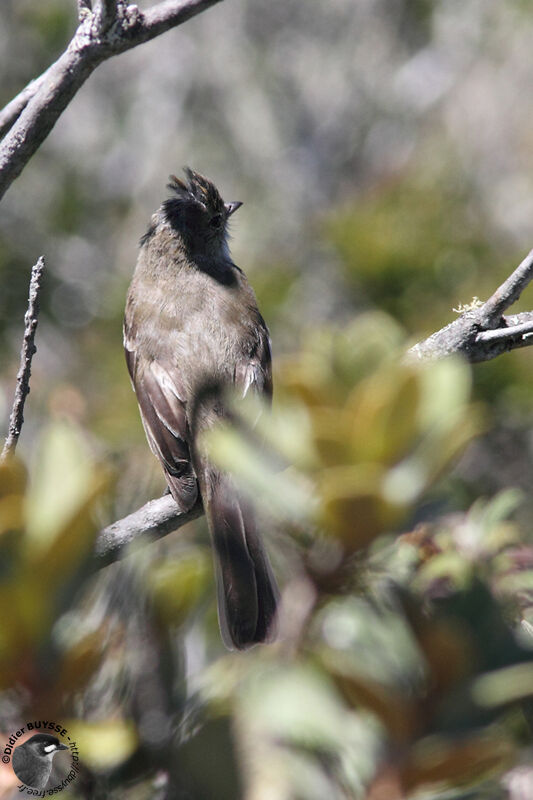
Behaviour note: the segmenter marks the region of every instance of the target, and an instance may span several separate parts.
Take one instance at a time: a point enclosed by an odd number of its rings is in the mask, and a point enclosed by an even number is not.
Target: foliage
[[[212,432],[205,443],[212,455],[258,503],[272,546],[283,589],[278,641],[240,655],[222,652],[214,617],[214,588],[205,542],[182,535],[172,557],[157,548],[132,553],[105,590],[93,573],[90,554],[104,498],[114,493],[107,470],[88,455],[87,446],[73,428],[55,424],[42,439],[29,482],[20,462],[3,465],[0,475],[3,566],[0,588],[3,608],[9,608],[2,631],[0,674],[4,727],[36,712],[63,721],[74,731],[86,772],[105,782],[114,797],[151,797],[158,775],[165,774],[171,796],[214,798],[352,798],[465,797],[499,797],[499,778],[511,767],[530,738],[528,701],[533,693],[533,666],[527,604],[532,558],[512,517],[521,497],[511,491],[460,510],[447,474],[461,450],[487,425],[483,409],[470,399],[470,368],[456,360],[421,366],[402,359],[403,335],[389,317],[373,313],[342,330],[322,329],[310,335],[300,353],[279,365],[278,400],[271,414],[242,399],[232,400],[232,424]],[[184,653],[196,668],[185,671]]]
[[[516,493],[505,493],[488,503],[479,499],[467,513],[440,515],[423,508],[431,490],[433,506],[446,500],[446,482],[439,481],[462,448],[484,426],[482,409],[471,402],[469,368],[457,360],[422,366],[401,359],[400,333],[387,317],[371,314],[342,332],[327,330],[310,335],[303,353],[282,365],[283,398],[270,419],[263,415],[256,428],[266,441],[266,455],[258,452],[256,431],[247,425],[255,416],[241,401],[236,406],[238,427],[210,435],[211,454],[237,475],[242,485],[293,532],[299,550],[290,566],[285,612],[289,635],[290,669],[301,670],[302,685],[310,668],[318,687],[313,701],[324,705],[312,718],[321,720],[321,733],[315,741],[311,722],[293,722],[292,737],[278,731],[275,740],[291,744],[301,760],[300,729],[309,730],[305,750],[309,769],[328,773],[328,793],[335,797],[373,796],[388,787],[388,797],[409,797],[423,789],[425,797],[441,797],[443,792],[488,780],[506,770],[527,730],[522,711],[511,703],[532,693],[530,643],[515,637],[512,620],[519,621],[515,592],[501,591],[510,574],[525,588],[530,578],[512,567],[512,549],[521,534],[508,519],[519,502]],[[352,740],[349,731],[362,725],[364,744],[349,746],[347,753],[329,740],[328,721],[344,743]],[[285,788],[280,797],[314,797],[297,786],[296,767],[286,765]],[[307,596],[307,607],[293,628],[291,602]],[[308,714],[312,700],[298,700],[294,690],[295,713]],[[279,474],[279,459],[290,455],[297,468]],[[334,689],[335,714],[324,698]],[[306,492],[306,502],[294,503],[294,492]],[[361,786],[373,774],[373,782],[366,796]],[[269,709],[288,707],[290,701],[281,699]],[[336,757],[325,766],[328,751]],[[508,603],[516,600],[511,617]],[[303,510],[295,520],[294,508]]]

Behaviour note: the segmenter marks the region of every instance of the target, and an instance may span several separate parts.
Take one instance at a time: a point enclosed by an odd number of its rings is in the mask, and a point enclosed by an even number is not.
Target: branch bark
[[[135,541],[147,544],[174,531],[203,514],[203,509],[201,501],[197,502],[193,508],[187,512],[180,511],[174,500],[169,493],[160,498],[150,501],[136,511],[124,518],[113,523],[102,530],[98,536],[95,549],[95,561],[97,567],[103,567],[121,558],[127,550],[128,545]]]
[[[5,134],[0,146],[0,200],[55,125],[56,121],[94,69],[105,60],[135,47],[156,37],[216,4],[222,0],[167,0],[142,13],[135,5],[126,6],[124,0],[98,0],[91,11],[84,3],[79,5],[81,21],[73,38],[64,53],[45,73],[30,84],[0,112],[0,133]]]
[[[117,14],[117,4],[118,0],[93,0],[92,7],[94,15],[97,31],[102,34],[106,33],[116,20]]]
[[[25,328],[16,385],[14,401],[10,417],[8,433],[0,457],[0,462],[4,461],[15,453],[16,448],[24,420],[24,407],[26,398],[30,390],[31,362],[36,349],[34,342],[38,322],[39,302],[42,275],[45,265],[44,258],[42,255],[32,269],[29,292],[28,307],[25,317]]]
[[[2,139],[14,124],[30,100],[36,93],[44,82],[49,71],[49,69],[36,79],[31,81],[27,86],[0,111],[0,139]]]
[[[533,312],[523,312],[519,314],[504,316],[503,312],[519,299],[522,292],[533,278],[533,249],[508,278],[503,282],[488,300],[479,307],[465,312],[456,320],[412,347],[408,356],[423,359],[441,358],[458,352],[472,363],[489,360],[513,349],[533,345]]]

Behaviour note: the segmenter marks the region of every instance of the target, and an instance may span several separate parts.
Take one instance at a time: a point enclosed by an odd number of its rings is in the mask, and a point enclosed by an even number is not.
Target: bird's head
[[[225,203],[214,184],[203,176],[189,168],[185,167],[186,180],[182,180],[174,175],[170,176],[168,187],[172,192],[172,196],[162,204],[163,212],[168,222],[180,233],[185,236],[189,245],[198,252],[208,255],[220,255],[219,250],[227,256],[227,225],[229,218],[243,203],[239,202]]]
[[[51,759],[56,751],[68,749],[66,745],[62,744],[56,737],[50,734],[40,733],[33,736],[22,745],[25,749],[37,757],[42,758],[47,758]]]

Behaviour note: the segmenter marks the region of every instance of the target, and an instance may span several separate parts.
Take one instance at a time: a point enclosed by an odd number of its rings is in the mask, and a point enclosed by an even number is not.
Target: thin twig
[[[199,500],[192,509],[186,512],[181,512],[169,493],[160,498],[150,501],[136,511],[124,518],[113,523],[101,531],[97,539],[95,550],[96,567],[102,567],[121,558],[127,551],[127,546],[134,542],[148,543],[162,537],[204,514],[202,504]]]
[[[519,299],[522,292],[533,278],[533,248],[509,277],[508,277],[485,303],[481,308],[479,318],[481,324],[485,327],[496,327],[499,320],[504,311]]]
[[[45,263],[42,255],[32,269],[30,282],[28,306],[25,316],[25,328],[20,359],[20,365],[18,373],[14,401],[10,417],[8,433],[0,457],[1,462],[14,454],[24,421],[24,404],[30,389],[29,385],[32,359],[36,349],[34,342],[38,322],[39,304],[39,298],[42,275]]]
[[[121,5],[114,24],[104,32],[95,30],[93,13],[83,13],[80,25],[66,50],[44,75],[28,86],[5,108],[10,110],[3,118],[5,135],[0,145],[0,199],[22,171],[29,160],[49,134],[59,117],[88,77],[100,63],[113,56],[122,53],[154,38],[216,4],[222,0],[165,0],[142,13],[135,5]],[[102,6],[110,12],[114,4],[109,0],[101,0]],[[4,113],[0,111],[0,123]]]
[[[508,326],[503,328],[498,328],[480,332],[476,338],[476,343],[499,342],[503,342],[510,339],[514,340],[515,338],[520,337],[531,336],[533,333],[533,320],[512,326]]]

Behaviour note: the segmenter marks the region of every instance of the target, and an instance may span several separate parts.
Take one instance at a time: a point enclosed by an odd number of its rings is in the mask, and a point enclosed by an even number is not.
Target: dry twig
[[[17,378],[14,401],[10,417],[8,433],[0,457],[1,462],[14,454],[24,421],[24,408],[26,397],[30,390],[29,382],[30,380],[32,359],[36,349],[34,342],[38,322],[39,302],[42,275],[45,264],[43,255],[32,268],[29,292],[28,308],[25,315],[25,327],[20,359],[20,365]]]

